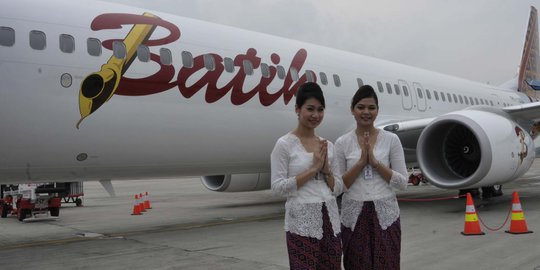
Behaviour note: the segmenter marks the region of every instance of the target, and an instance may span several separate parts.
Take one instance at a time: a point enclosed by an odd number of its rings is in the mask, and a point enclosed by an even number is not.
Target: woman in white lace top
[[[279,138],[271,154],[271,188],[274,194],[288,197],[285,206],[285,227],[290,269],[318,269],[323,266],[327,269],[341,269],[341,259],[342,253],[341,246],[339,214],[335,196],[341,194],[343,185],[340,177],[337,173],[337,165],[335,158],[333,144],[315,134],[315,129],[322,121],[324,116],[325,102],[321,88],[315,83],[305,83],[297,90],[295,110],[298,116],[298,124],[294,130]]]
[[[357,123],[356,129],[349,132],[337,139],[335,146],[339,173],[342,177],[345,191],[342,200],[341,220],[342,224],[343,258],[345,269],[400,269],[400,247],[401,243],[400,212],[394,189],[406,189],[408,181],[403,149],[399,139],[395,134],[375,128],[374,123],[379,111],[377,95],[371,86],[365,84],[356,92],[351,103],[351,111]]]

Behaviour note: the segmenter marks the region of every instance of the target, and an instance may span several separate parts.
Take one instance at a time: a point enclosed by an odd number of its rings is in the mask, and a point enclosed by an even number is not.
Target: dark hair
[[[351,104],[351,109],[353,109],[356,104],[361,100],[365,98],[374,98],[377,108],[379,107],[378,102],[378,98],[376,93],[372,86],[368,85],[362,85],[356,92],[352,99]]]
[[[322,90],[318,84],[313,82],[306,82],[299,87],[296,93],[296,105],[299,109],[308,99],[313,98],[317,100],[321,103],[324,108],[325,106],[325,101]]]

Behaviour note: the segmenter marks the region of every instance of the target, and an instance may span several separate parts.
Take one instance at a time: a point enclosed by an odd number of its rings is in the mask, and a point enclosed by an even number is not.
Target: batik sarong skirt
[[[341,269],[341,262],[342,252],[340,235],[334,237],[334,234],[326,206],[324,203],[322,208],[323,218],[323,236],[321,240],[314,238],[301,236],[287,231],[286,236],[289,259],[290,267],[291,270],[337,270]]]
[[[363,208],[353,231],[349,228],[342,226],[343,256],[344,266],[346,270],[370,269],[400,269],[401,230],[399,218],[390,226],[385,230],[381,228],[373,202],[369,201],[363,203]]]

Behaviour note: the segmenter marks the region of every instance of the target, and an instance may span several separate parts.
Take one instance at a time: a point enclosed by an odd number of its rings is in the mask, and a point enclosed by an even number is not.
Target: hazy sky
[[[229,0],[108,0],[106,1],[126,4],[256,31],[344,50],[449,74],[468,79],[497,85],[510,79],[516,75],[521,56],[531,4],[540,9],[540,0],[388,0],[352,0],[348,1],[336,0]]]

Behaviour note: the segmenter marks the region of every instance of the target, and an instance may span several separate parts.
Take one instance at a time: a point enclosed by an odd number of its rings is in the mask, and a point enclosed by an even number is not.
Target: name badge
[[[366,165],[364,169],[364,178],[365,180],[369,180],[373,179],[373,170],[371,166],[372,165]]]

